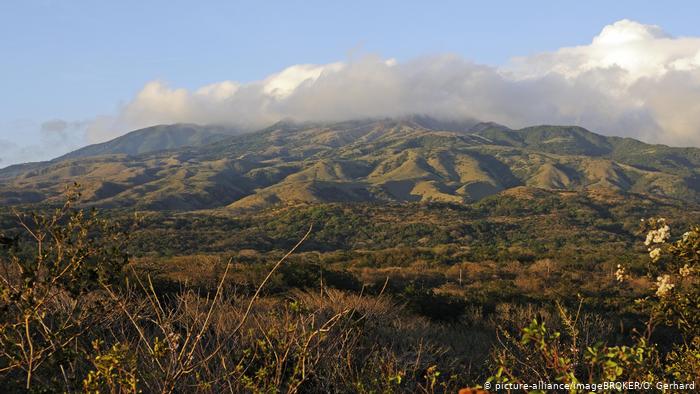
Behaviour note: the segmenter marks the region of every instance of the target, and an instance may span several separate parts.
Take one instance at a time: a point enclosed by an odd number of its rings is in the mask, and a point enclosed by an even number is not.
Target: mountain
[[[171,125],[159,125],[136,130],[104,143],[100,143],[87,146],[46,162],[36,162],[13,165],[0,170],[0,179],[14,177],[34,169],[43,168],[64,160],[104,155],[134,155],[193,146],[205,145],[228,138],[232,135],[239,134],[239,130],[221,126],[204,126],[188,124],[175,124]]]
[[[87,146],[69,153],[54,160],[59,161],[103,155],[119,154],[136,155],[162,150],[170,150],[185,147],[207,145],[224,139],[235,133],[233,130],[219,126],[203,126],[187,124],[177,124],[173,125],[158,125],[133,131],[122,136],[107,142]]]
[[[83,195],[88,203],[103,206],[187,210],[211,208],[250,209],[290,203],[338,202],[434,201],[460,203],[473,201],[519,186],[557,190],[604,190],[617,193],[636,193],[684,201],[700,203],[700,149],[651,145],[627,138],[605,137],[575,126],[538,126],[515,130],[493,123],[443,123],[419,116],[400,119],[362,120],[323,124],[300,124],[282,122],[257,132],[225,137],[216,134],[214,143],[204,145],[206,137],[193,146],[139,153],[138,147],[156,146],[127,141],[156,141],[162,134],[179,135],[173,130],[193,126],[163,126],[139,131],[83,152],[77,151],[51,162],[0,170],[0,203],[51,202],[58,198],[66,184],[77,181],[83,185]]]

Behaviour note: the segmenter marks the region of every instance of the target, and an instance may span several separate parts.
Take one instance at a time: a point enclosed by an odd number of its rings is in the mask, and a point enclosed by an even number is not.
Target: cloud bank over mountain
[[[507,64],[497,67],[476,64],[458,55],[450,54],[418,58],[403,62],[372,56],[336,63],[322,65],[302,64],[289,67],[262,80],[246,83],[223,81],[192,90],[174,87],[163,81],[151,81],[130,101],[119,108],[117,113],[96,118],[85,127],[85,143],[101,142],[137,128],[163,123],[187,122],[228,124],[251,129],[263,127],[281,119],[305,121],[333,121],[370,117],[392,117],[411,114],[421,114],[450,119],[471,118],[498,122],[513,127],[537,124],[577,124],[602,134],[628,136],[656,143],[700,146],[700,37],[672,37],[660,27],[622,19],[606,27],[586,45],[561,48],[555,51],[514,58]]]
[[[658,26],[641,24],[630,20],[621,20],[604,28],[588,45],[562,48],[556,51],[518,58],[501,67],[492,67],[475,64],[457,55],[444,55],[420,58],[400,63],[370,55],[350,62],[322,65],[294,65],[263,80],[245,84],[223,81],[191,91],[171,87],[162,81],[151,81],[113,120],[109,127],[96,128],[90,139],[98,141],[129,128],[171,122],[230,123],[250,128],[260,127],[280,119],[332,121],[361,117],[396,116],[416,113],[453,118],[469,117],[499,122],[516,127],[540,123],[577,124],[602,133],[637,137],[648,141],[677,145],[700,145],[700,38],[671,37]]]

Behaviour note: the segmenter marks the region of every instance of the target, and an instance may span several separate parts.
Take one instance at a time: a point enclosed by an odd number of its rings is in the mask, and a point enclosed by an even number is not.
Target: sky
[[[222,123],[255,130],[281,119],[336,121],[360,117],[396,116],[417,113],[452,119],[473,118],[519,127],[544,123],[581,125],[601,134],[628,136],[650,142],[681,146],[700,146],[700,5],[692,1],[525,1],[363,1],[341,2],[315,1],[64,1],[0,1],[0,167],[21,162],[49,159],[90,143],[102,142],[138,128],[165,122]]]

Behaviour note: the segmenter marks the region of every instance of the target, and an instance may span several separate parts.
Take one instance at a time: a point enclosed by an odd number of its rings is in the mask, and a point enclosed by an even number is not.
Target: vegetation
[[[84,185],[84,196],[90,204],[103,207],[127,207],[150,210],[168,210],[225,209],[239,211],[296,203],[361,202],[428,202],[461,203],[477,201],[505,190],[523,186],[565,191],[600,190],[643,194],[679,201],[700,202],[700,186],[697,169],[700,164],[700,150],[645,144],[636,140],[598,135],[578,127],[560,126],[539,126],[515,130],[492,124],[466,125],[443,124],[418,118],[355,121],[329,124],[302,124],[280,123],[256,132],[232,136],[233,130],[189,125],[158,126],[133,132],[112,141],[84,148],[49,162],[14,166],[0,171],[0,203],[17,204],[37,202],[58,203],[64,184],[75,181]]]
[[[541,381],[590,384],[606,381],[694,382],[699,374],[697,255],[700,250],[700,229],[695,227],[672,242],[666,221],[625,222],[615,227],[615,215],[627,212],[624,204],[597,204],[584,195],[563,198],[552,194],[535,205],[521,198],[488,199],[472,206],[401,205],[385,207],[339,205],[298,207],[247,217],[205,216],[150,214],[133,219],[121,213],[74,208],[75,196],[60,208],[3,219],[7,239],[16,239],[1,250],[0,376],[7,391],[118,392],[273,392],[454,392],[460,387]],[[148,253],[169,240],[158,230],[172,225],[182,234],[227,232],[243,245],[261,230],[270,234],[266,244],[234,250],[226,244],[201,254]],[[498,217],[537,217],[538,211],[545,227],[566,218],[567,236],[578,241],[576,252],[557,254],[547,248],[519,250],[520,233],[533,231],[532,223],[515,220],[506,227]],[[459,246],[467,235],[478,244],[491,237],[496,259],[478,260],[481,256]],[[376,243],[361,241],[350,234],[360,229],[377,232]],[[646,249],[635,248],[634,240],[649,233]],[[471,218],[469,223],[451,223],[442,216]],[[623,247],[630,251],[606,260],[601,257]],[[547,232],[532,244],[549,244]],[[649,207],[674,213],[678,206]],[[609,221],[600,222],[602,212],[611,212]]]
[[[609,381],[668,383],[700,384],[698,254],[700,250],[698,182],[699,150],[647,145],[634,140],[599,136],[580,128],[545,126],[514,131],[495,124],[468,125],[440,124],[421,117],[401,120],[358,121],[327,125],[278,124],[255,133],[223,137],[220,129],[162,125],[49,162],[10,167],[0,173],[0,386],[8,392],[454,392],[463,387],[524,391],[515,384],[543,382],[571,385],[567,391],[639,391],[640,387],[600,387],[593,384]],[[64,205],[61,190],[67,180],[84,181],[81,197],[72,193]],[[659,390],[673,392],[684,389],[670,385]],[[174,149],[154,152],[158,145]],[[676,229],[691,229],[679,237]]]
[[[164,150],[169,150],[193,146],[203,146],[223,140],[235,134],[235,130],[214,126],[200,126],[188,124],[177,124],[173,125],[159,125],[133,131],[108,142],[90,145],[69,153],[54,160],[59,161],[105,155],[139,155]]]
[[[670,228],[664,219],[650,220],[650,228],[645,243],[649,248],[650,265],[648,275],[655,280],[655,292],[635,301],[649,316],[643,331],[634,331],[628,341],[630,345],[614,345],[601,341],[597,331],[599,325],[580,315],[580,310],[573,314],[559,304],[559,316],[565,331],[550,330],[544,321],[533,319],[530,325],[523,329],[519,340],[505,332],[506,345],[495,352],[498,371],[488,380],[504,386],[508,384],[539,381],[566,384],[569,391],[597,391],[601,387],[610,391],[620,390],[619,386],[605,387],[604,382],[634,382],[636,386],[628,387],[629,391],[656,389],[660,391],[679,391],[692,390],[700,379],[700,325],[698,321],[700,302],[700,281],[698,277],[700,258],[700,227],[694,227],[683,234],[681,238],[669,245]],[[622,287],[633,280],[622,265],[616,270],[616,279]],[[657,325],[670,328],[676,338],[669,340],[658,336]]]
[[[186,391],[221,392],[311,391],[316,392],[394,390],[430,391],[456,388],[457,378],[443,378],[435,365],[454,366],[454,362],[438,344],[440,334],[450,330],[424,319],[413,320],[408,327],[405,314],[385,295],[366,296],[321,287],[319,292],[292,290],[283,297],[260,297],[261,291],[289,254],[280,259],[252,293],[230,288],[226,280],[234,264],[227,262],[214,291],[206,293],[183,289],[171,295],[158,292],[150,277],[137,275],[129,266],[124,247],[127,237],[96,214],[72,209],[73,199],[49,216],[19,216],[20,224],[31,237],[31,242],[3,252],[0,370],[4,389],[11,391],[161,392]],[[406,335],[395,337],[397,329]]]

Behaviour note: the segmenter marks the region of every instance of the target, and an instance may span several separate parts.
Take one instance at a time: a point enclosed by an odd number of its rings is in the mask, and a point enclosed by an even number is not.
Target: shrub
[[[112,305],[101,287],[116,285],[122,280],[122,267],[128,262],[125,250],[126,235],[115,230],[115,225],[101,218],[95,211],[74,210],[72,206],[79,195],[72,191],[66,203],[49,215],[17,215],[20,226],[24,228],[28,236],[27,244],[0,255],[2,270],[0,275],[0,370],[4,375],[5,389],[49,387],[58,379],[66,380],[80,368],[89,343],[85,338],[91,331],[109,318]]]
[[[633,336],[628,339],[629,345],[610,345],[602,341],[591,343],[582,338],[596,338],[583,327],[578,312],[573,316],[560,305],[559,310],[564,330],[553,330],[536,318],[528,326],[522,329],[519,340],[508,331],[501,331],[505,339],[502,347],[494,352],[493,361],[497,372],[488,380],[501,383],[512,382],[535,382],[541,380],[574,384],[631,381],[654,383],[671,381],[688,384],[700,384],[700,310],[700,282],[698,276],[700,257],[700,227],[693,227],[673,243],[669,243],[671,229],[664,219],[653,219],[644,223],[647,234],[645,242],[649,253],[648,275],[656,280],[652,293],[635,301],[649,316],[643,332],[633,332]],[[657,342],[659,337],[654,335],[660,324],[677,330],[679,339],[670,343]],[[630,275],[625,266],[619,265],[614,277],[618,285],[623,286],[630,281]],[[575,386],[572,392],[590,390],[585,386]]]
[[[441,368],[446,366],[455,372],[461,368],[437,342],[445,340],[444,330],[421,318],[409,317],[383,294],[370,297],[325,288],[308,293],[297,289],[283,297],[260,297],[262,290],[293,251],[301,245],[311,231],[271,268],[253,294],[245,297],[230,293],[225,285],[232,263],[226,265],[213,292],[205,293],[186,288],[161,294],[149,276],[132,271],[126,277],[128,236],[96,212],[73,209],[74,196],[66,205],[49,215],[19,216],[21,225],[29,235],[19,246],[0,254],[2,269],[0,285],[0,380],[5,391],[66,392],[223,392],[418,392],[455,391],[458,376]],[[340,287],[354,287],[358,284],[348,273],[325,271],[323,280]]]

